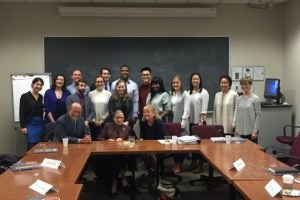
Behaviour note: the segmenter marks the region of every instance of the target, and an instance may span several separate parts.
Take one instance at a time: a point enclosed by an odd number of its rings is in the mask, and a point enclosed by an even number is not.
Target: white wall
[[[280,5],[268,10],[262,10],[252,9],[244,5],[224,5],[219,7],[217,17],[212,19],[128,19],[108,18],[104,19],[96,18],[67,18],[59,17],[57,13],[57,6],[49,4],[16,4],[0,3],[0,65],[1,69],[0,78],[1,82],[0,87],[3,94],[0,103],[1,116],[0,117],[0,152],[15,152],[14,142],[14,131],[12,124],[11,86],[9,80],[9,75],[13,73],[44,72],[43,39],[44,36],[230,36],[230,66],[249,65],[262,65],[266,67],[266,76],[282,78],[283,54],[283,16],[284,6]],[[263,82],[253,84],[255,91],[259,96],[263,97]]]
[[[285,9],[285,56],[283,76],[284,82],[284,92],[286,96],[289,103],[293,104],[293,111],[295,115],[295,124],[300,125],[300,101],[299,103],[300,95],[300,36],[300,0],[291,0],[286,4]]]

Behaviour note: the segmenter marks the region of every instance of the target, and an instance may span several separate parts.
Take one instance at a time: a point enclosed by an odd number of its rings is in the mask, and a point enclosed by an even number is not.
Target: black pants
[[[125,161],[124,156],[120,155],[109,155],[103,157],[103,163],[104,171],[103,175],[106,180],[109,179],[113,180],[116,179],[117,179],[121,169],[124,169],[125,165]]]
[[[182,164],[187,155],[185,154],[175,154],[174,157],[174,161],[177,163],[181,163]]]

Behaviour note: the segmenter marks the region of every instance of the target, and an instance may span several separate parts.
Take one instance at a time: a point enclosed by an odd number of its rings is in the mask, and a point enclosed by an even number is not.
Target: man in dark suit
[[[68,112],[57,119],[55,129],[55,141],[62,141],[62,138],[66,138],[66,136],[69,140],[69,143],[78,143],[87,144],[92,142],[88,128],[85,126],[85,122],[83,118],[81,116],[82,108],[80,104],[78,103],[73,103],[68,107]]]
[[[81,105],[82,109],[81,115],[85,121],[85,125],[88,127],[89,122],[92,122],[95,117],[95,113],[93,104],[92,104],[91,100],[88,95],[85,95],[86,82],[83,80],[78,80],[75,84],[76,89],[76,93],[69,96],[68,97],[66,100],[66,107],[69,108],[72,103],[78,103]]]

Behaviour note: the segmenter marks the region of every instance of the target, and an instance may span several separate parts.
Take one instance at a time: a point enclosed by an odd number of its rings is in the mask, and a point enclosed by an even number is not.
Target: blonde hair
[[[128,100],[130,97],[127,91],[127,86],[126,82],[121,79],[117,81],[115,87],[115,88],[112,93],[112,98],[117,99],[119,99],[120,98],[118,92],[117,93],[117,88],[119,84],[124,83],[125,87],[125,91],[123,96],[121,97],[123,101]]]
[[[251,85],[252,85],[252,78],[249,76],[244,76],[246,77],[242,77],[240,80],[240,83],[241,85],[247,83]]]
[[[149,104],[146,105],[142,108],[144,109],[142,110],[147,109],[153,112],[154,114],[154,119],[156,120],[160,120],[161,118],[157,113],[153,105]],[[142,120],[145,121],[144,117],[143,116]]]

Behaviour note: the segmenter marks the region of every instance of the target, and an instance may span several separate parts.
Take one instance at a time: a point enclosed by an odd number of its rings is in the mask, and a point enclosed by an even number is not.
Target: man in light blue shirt
[[[122,65],[120,68],[120,80],[121,79],[126,83],[127,91],[129,95],[132,99],[133,103],[133,110],[132,114],[133,120],[133,125],[134,125],[138,116],[139,105],[139,101],[138,86],[135,82],[130,79],[129,78],[129,67],[126,65]],[[116,83],[119,79],[115,81],[114,81],[111,86],[112,92],[115,88]]]
[[[72,75],[71,77],[73,82],[71,82],[73,83],[67,86],[67,90],[72,94],[75,94],[76,93],[76,89],[75,84],[77,81],[82,79],[82,73],[80,69],[75,69],[74,71],[73,69]],[[90,89],[88,85],[86,85],[85,92],[84,94],[87,95],[90,91]]]

